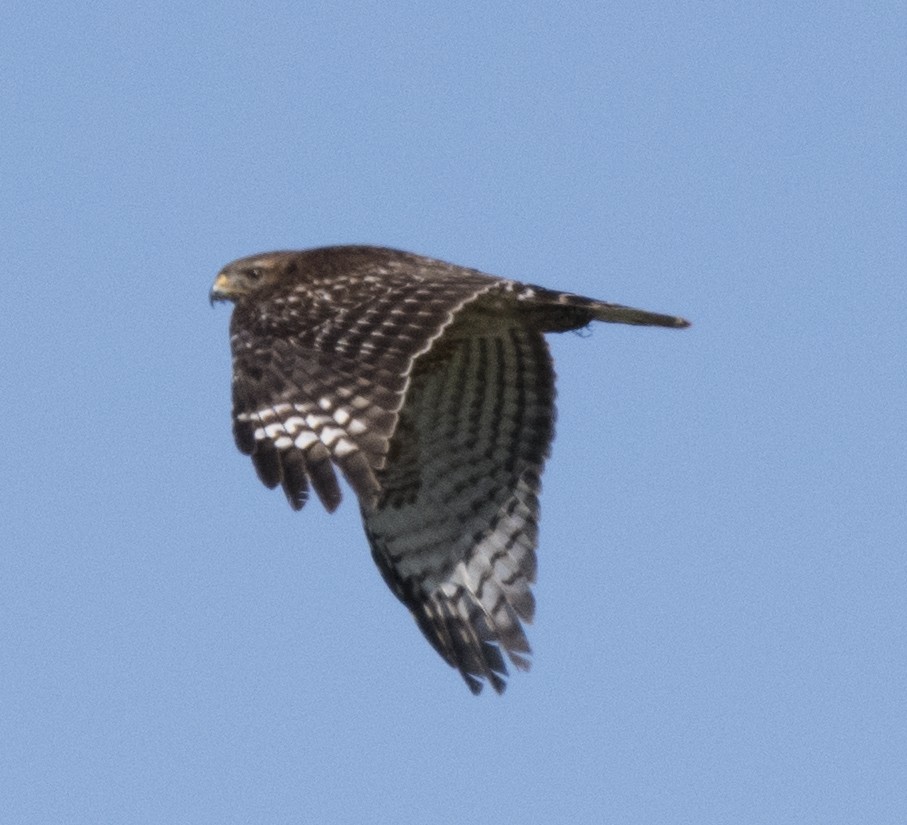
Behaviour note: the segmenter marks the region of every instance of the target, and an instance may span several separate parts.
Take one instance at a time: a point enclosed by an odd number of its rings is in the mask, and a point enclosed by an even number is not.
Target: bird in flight
[[[595,321],[680,328],[690,325],[683,318],[644,311],[510,280],[403,251],[369,246],[337,246],[310,250],[270,252],[239,259],[225,266],[215,278],[210,300],[234,302],[231,320],[233,431],[238,449],[249,456],[267,488],[281,486],[292,508],[302,509],[312,490],[329,512],[342,500],[336,468],[358,497],[365,532],[375,561],[391,591],[407,606],[429,642],[477,694],[486,682],[502,693],[508,672],[505,655],[517,669],[528,670],[530,649],[523,626],[533,618],[540,477],[554,433],[555,376],[544,334],[580,329]]]

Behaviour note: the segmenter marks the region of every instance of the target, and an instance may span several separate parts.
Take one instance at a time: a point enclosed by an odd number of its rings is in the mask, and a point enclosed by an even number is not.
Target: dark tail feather
[[[690,326],[690,322],[681,317],[655,313],[615,304],[610,304],[596,301],[592,307],[594,320],[612,323],[621,323],[635,325],[649,325],[676,328],[684,328]]]
[[[690,326],[690,322],[681,317],[656,313],[617,304],[609,303],[566,292],[558,292],[537,286],[521,285],[526,292],[518,298],[526,299],[528,311],[538,315],[541,321],[540,327],[545,331],[556,332],[579,328],[595,320],[610,323],[684,328]]]

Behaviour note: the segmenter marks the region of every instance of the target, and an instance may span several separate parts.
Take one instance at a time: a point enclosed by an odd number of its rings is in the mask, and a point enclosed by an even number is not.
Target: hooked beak
[[[223,271],[217,275],[209,294],[209,303],[213,306],[215,302],[220,302],[230,300],[231,296],[229,289],[228,277]]]

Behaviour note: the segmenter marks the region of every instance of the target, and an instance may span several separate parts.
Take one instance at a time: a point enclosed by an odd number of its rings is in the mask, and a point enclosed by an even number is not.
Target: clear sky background
[[[824,823],[907,823],[907,284],[907,13],[902,3],[396,2],[202,3],[9,3],[0,14],[2,251],[0,541],[0,820],[12,823]],[[208,307],[208,289],[221,264],[251,252],[355,241],[402,247],[501,275],[691,318],[686,332],[608,326],[551,340],[559,374],[559,432],[545,478],[533,671],[513,677],[506,695],[475,698],[431,649],[374,569],[352,497],[330,518],[315,505],[293,514],[279,491],[266,491],[231,441],[228,306]]]

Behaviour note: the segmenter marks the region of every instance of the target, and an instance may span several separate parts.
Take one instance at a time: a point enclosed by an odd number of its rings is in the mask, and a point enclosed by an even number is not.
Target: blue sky
[[[3,297],[0,386],[7,410],[0,467],[0,772],[5,821],[20,823],[520,822],[525,823],[900,823],[907,821],[906,286],[907,15],[900,3],[515,3],[438,5],[402,3],[15,4],[0,13]],[[533,672],[513,678],[506,695],[475,698],[432,651],[374,570],[351,496],[333,517],[312,506],[297,514],[261,484],[230,438],[228,308],[209,309],[206,293],[221,264],[254,251],[357,242],[397,246],[510,277],[693,319],[686,332],[608,326],[551,340],[559,374],[558,437],[545,476]]]

